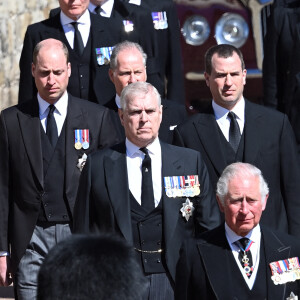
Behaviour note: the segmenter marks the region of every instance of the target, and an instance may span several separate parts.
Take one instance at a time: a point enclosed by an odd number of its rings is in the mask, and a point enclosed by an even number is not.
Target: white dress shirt
[[[53,113],[56,122],[58,133],[58,137],[60,134],[67,114],[68,100],[68,94],[66,91],[62,96],[54,105],[56,109],[54,111],[54,115]],[[49,106],[50,104],[41,98],[39,94],[37,95],[39,106],[39,115],[43,129],[46,133],[47,122],[47,118],[49,111]]]
[[[114,0],[108,0],[103,4],[101,6],[101,10],[100,15],[104,17],[110,18],[112,11],[114,3]],[[90,2],[89,5],[89,11],[92,13],[96,14],[95,8],[97,7],[97,6]]]
[[[140,148],[132,143],[126,138],[126,152],[127,170],[128,176],[129,188],[132,194],[141,206],[142,173],[142,169],[141,171],[142,164],[145,154],[138,149]],[[157,137],[153,142],[153,143],[147,146],[148,152],[151,159],[152,178],[155,206],[156,208],[159,203],[162,195],[162,169],[161,148],[160,143]]]
[[[84,13],[77,21],[78,25],[78,29],[80,32],[84,46],[85,47],[87,43],[90,32],[91,21],[90,20],[90,15],[88,9],[84,12]],[[60,20],[67,39],[69,44],[72,49],[74,48],[74,28],[72,24],[70,23],[74,22],[74,20],[65,15],[61,10],[60,15]]]
[[[120,98],[116,93],[116,96],[115,101],[118,108],[121,108],[121,102]]]
[[[230,120],[231,120],[228,116],[229,110],[220,106],[213,100],[212,105],[217,123],[219,126],[227,141],[229,141],[229,136]],[[243,97],[234,107],[231,111],[235,113],[240,130],[242,136],[245,120],[245,101]]]
[[[230,246],[235,259],[238,266],[250,290],[252,289],[256,278],[259,265],[260,255],[261,232],[259,224],[250,231],[245,237],[249,239],[253,242],[250,248],[253,264],[253,272],[249,279],[249,277],[248,277],[243,269],[241,264],[238,258],[239,253],[241,250],[235,243],[235,242],[244,237],[238,235],[230,229],[228,225],[225,222],[225,232],[227,240]]]
[[[141,4],[141,0],[130,0],[129,2],[130,4],[134,4],[140,6]]]

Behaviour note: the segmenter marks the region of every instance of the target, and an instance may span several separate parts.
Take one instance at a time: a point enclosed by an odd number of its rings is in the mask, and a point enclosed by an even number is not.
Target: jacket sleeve
[[[197,155],[198,172],[200,187],[200,196],[197,202],[196,211],[196,220],[197,224],[196,229],[196,235],[207,230],[211,230],[221,224],[221,216],[214,191],[213,191],[208,172],[205,164],[201,157],[200,152]]]
[[[273,12],[268,20],[268,27],[264,42],[264,49],[263,72],[263,79],[264,97],[263,101],[264,105],[268,106],[278,110],[280,89],[280,85],[282,88],[284,85],[280,80],[281,73],[283,70],[280,71],[280,66],[279,55],[280,57],[279,48],[279,41],[281,28],[283,23],[284,15],[284,8],[275,8]]]
[[[297,147],[293,131],[287,116],[284,116],[283,124],[280,141],[280,156],[281,180],[283,197],[288,219],[289,234],[300,237],[300,189],[299,181],[300,177],[300,170],[299,153],[297,153]]]
[[[36,95],[37,91],[35,84],[34,79],[31,72],[32,64],[32,60],[34,47],[32,38],[30,33],[30,29],[28,27],[27,29],[24,40],[23,47],[19,63],[20,71],[19,94],[18,103],[21,103],[31,99]]]
[[[0,171],[0,251],[5,251],[9,252],[9,246],[8,227],[9,205],[9,152],[8,139],[5,120],[3,111],[1,114],[0,127],[0,154],[1,158]]]

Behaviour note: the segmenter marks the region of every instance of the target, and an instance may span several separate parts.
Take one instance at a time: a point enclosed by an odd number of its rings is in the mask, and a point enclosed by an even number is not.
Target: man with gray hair
[[[136,82],[124,87],[121,96],[119,113],[121,122],[124,127],[126,139],[123,143],[96,153],[88,159],[82,174],[75,207],[74,226],[74,231],[80,233],[103,232],[115,232],[124,238],[134,247],[137,259],[149,284],[146,294],[142,299],[174,299],[173,291],[176,265],[179,257],[179,250],[182,243],[186,238],[194,236],[197,232],[201,232],[219,225],[217,206],[211,188],[206,168],[201,158],[200,153],[193,150],[178,147],[161,142],[157,135],[162,117],[162,110],[159,93],[151,84],[143,82]]]
[[[103,105],[115,112],[115,127],[118,128],[120,133],[124,135],[124,131],[117,113],[120,106],[120,96],[124,87],[136,81],[146,81],[149,70],[146,71],[147,55],[139,44],[128,41],[125,41],[116,45],[112,52],[110,63],[109,76],[115,87],[116,93],[109,102]],[[173,132],[175,127],[187,119],[187,114],[185,106],[177,104],[173,99],[161,99],[163,116],[159,131],[159,138],[165,142],[172,143],[173,139]]]
[[[225,223],[216,228],[201,235],[198,240],[190,240],[183,245],[176,275],[176,297],[181,300],[188,299],[297,299],[292,297],[300,293],[300,267],[298,257],[300,253],[300,242],[288,234],[272,231],[259,224],[262,213],[265,209],[269,193],[269,189],[259,169],[249,163],[233,163],[225,168],[217,184],[217,198],[220,210],[225,214]]]

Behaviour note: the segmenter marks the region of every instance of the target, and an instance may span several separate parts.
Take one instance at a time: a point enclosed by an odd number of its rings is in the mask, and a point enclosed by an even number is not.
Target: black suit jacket
[[[203,234],[198,240],[192,239],[185,243],[181,249],[180,258],[177,267],[175,291],[175,299],[182,300],[202,299],[207,300],[217,299],[221,300],[244,299],[249,299],[244,295],[236,295],[236,290],[231,278],[240,274],[234,274],[232,268],[225,263],[227,259],[228,255],[233,255],[225,235],[224,224],[215,229]],[[292,292],[298,296],[300,292],[300,281],[291,282],[284,284],[275,285],[271,279],[272,274],[268,263],[294,257],[299,257],[300,253],[300,245],[297,239],[286,234],[275,232],[261,226],[262,239],[264,247],[266,260],[267,286],[267,295],[266,299],[272,299],[285,300]]]
[[[299,182],[300,176],[299,165],[296,148],[295,138],[287,116],[276,111],[246,101],[245,108],[245,116],[244,137],[245,141],[244,152],[244,162],[252,164],[259,168],[269,186],[270,192],[265,212],[262,217],[261,222],[274,229],[286,232],[298,236],[300,236],[300,200],[299,201],[300,187]],[[226,162],[219,137],[219,130],[211,105],[206,112],[195,115],[185,123],[175,128],[174,135],[174,143],[183,146],[200,151],[207,167],[213,187],[215,187],[218,179],[226,166]]]
[[[14,272],[29,242],[36,224],[41,206],[41,201],[44,192],[42,151],[41,146],[41,126],[39,116],[38,101],[34,100],[17,105],[2,111],[0,127],[0,155],[3,161],[0,166],[0,239],[0,249],[4,251],[11,251],[11,256]],[[109,110],[98,105],[73,97],[69,95],[68,109],[65,122],[66,138],[65,177],[64,190],[70,211],[73,211],[79,179],[81,173],[77,166],[78,160],[84,153],[89,154],[99,148],[110,146],[119,140],[112,125]],[[74,146],[74,129],[89,129],[90,145],[88,150],[76,150]]]
[[[183,71],[180,41],[180,33],[179,22],[176,7],[173,1],[141,0],[141,7],[150,14],[153,12],[166,12],[167,16],[168,28],[165,29],[155,30],[156,35],[155,44],[155,48],[157,52],[157,67],[159,68],[160,76],[160,82],[149,74],[148,81],[155,86],[161,85],[161,87],[165,85],[164,82],[166,78],[167,82],[166,90],[158,89],[163,97],[179,103],[184,104],[185,99],[184,88]],[[130,5],[134,6],[136,5],[132,4]]]
[[[106,150],[97,152],[89,158],[82,174],[75,207],[74,212],[74,231],[83,233],[96,232],[115,232],[125,238],[129,243],[133,243],[128,181],[127,174],[126,153],[125,142]],[[171,276],[175,279],[175,270],[181,244],[188,237],[194,236],[196,230],[197,232],[216,227],[220,222],[217,211],[216,200],[212,192],[206,168],[198,152],[162,143],[161,142],[162,158],[162,177],[169,176],[196,175],[198,173],[201,191],[199,196],[190,198],[196,208],[192,217],[187,222],[180,212],[182,205],[186,201],[186,197],[168,198],[163,188],[162,198],[163,214],[163,230],[164,238],[166,263]]]
[[[73,51],[70,46],[67,40],[60,21],[60,14],[57,14],[50,18],[43,21],[28,26],[25,36],[20,61],[20,74],[19,97],[19,103],[32,99],[36,94],[36,87],[31,72],[32,56],[35,45],[44,39],[53,38],[62,41],[68,48],[69,52]],[[94,98],[89,100],[101,104],[103,104],[110,100],[115,93],[115,89],[108,75],[109,65],[98,65],[95,48],[112,47],[120,41],[112,35],[109,21],[93,14],[90,14],[91,22],[90,33],[91,41],[90,76]],[[71,84],[73,80],[77,83],[78,79],[73,77],[71,71],[70,82]],[[70,60],[72,69],[72,62],[75,66],[75,61]],[[78,97],[80,95],[73,95]]]
[[[163,106],[162,120],[159,131],[159,138],[164,142],[168,143],[172,143],[173,137],[174,128],[178,125],[182,123],[187,120],[188,116],[185,106],[181,105],[169,100],[165,99],[161,99],[161,103]],[[114,116],[113,118],[115,127],[121,135],[125,138],[125,133],[118,114],[118,108],[115,101],[115,96],[108,102],[104,106],[108,108],[114,112]]]
[[[295,133],[299,149],[300,149],[300,107],[299,103],[300,95],[300,13],[300,7],[294,9],[290,8],[276,7],[273,12],[269,20],[267,34],[265,38],[264,47],[263,75],[264,91],[264,104],[287,114]]]

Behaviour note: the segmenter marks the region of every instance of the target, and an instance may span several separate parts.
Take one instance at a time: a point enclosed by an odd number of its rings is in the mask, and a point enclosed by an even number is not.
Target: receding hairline
[[[37,58],[41,51],[42,50],[46,47],[47,47],[47,50],[51,50],[56,51],[61,50],[63,53],[66,59],[66,62],[68,65],[69,61],[69,53],[67,48],[65,44],[62,42],[58,40],[54,39],[50,38],[52,39],[47,39],[40,42],[35,46],[33,53],[33,63],[35,66],[37,62]]]

